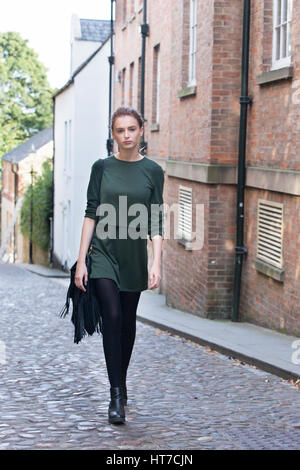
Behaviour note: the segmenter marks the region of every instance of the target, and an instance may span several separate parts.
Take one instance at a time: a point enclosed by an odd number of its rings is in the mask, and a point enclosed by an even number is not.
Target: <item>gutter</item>
[[[108,123],[108,129],[107,150],[108,156],[112,155],[113,149],[113,140],[111,136],[111,129],[110,122],[111,124],[112,104],[112,69],[115,62],[114,60],[113,47],[113,36],[114,32],[113,21],[113,4],[116,0],[111,0],[111,32],[110,36],[111,52],[109,57],[108,58],[109,63],[110,67],[109,78],[109,102]]]
[[[53,102],[53,146],[52,167],[52,215],[49,217],[50,221],[50,240],[49,259],[49,263],[51,268],[53,268],[53,263],[54,241],[54,193],[55,177],[54,179],[55,171],[54,167],[55,163],[55,101],[56,94],[52,96]]]
[[[246,168],[245,166],[246,144],[247,122],[247,106],[252,103],[252,97],[248,96],[248,77],[249,55],[250,22],[251,6],[251,0],[244,0],[243,22],[242,43],[242,59],[241,82],[240,111],[239,145],[238,156],[238,171],[237,194],[236,244],[235,249],[235,268],[234,283],[233,304],[232,321],[239,321],[239,306],[243,257],[248,251],[244,244],[243,236],[244,224],[244,203],[245,181]]]
[[[147,0],[143,0],[143,23],[140,30],[142,37],[142,41],[141,64],[141,93],[140,110],[142,117],[145,122],[147,121],[144,116],[145,90],[145,55],[146,41],[146,37],[149,36],[149,24],[147,24]],[[147,151],[147,143],[144,139],[144,134],[143,132],[142,141],[141,143],[144,150],[146,154]]]

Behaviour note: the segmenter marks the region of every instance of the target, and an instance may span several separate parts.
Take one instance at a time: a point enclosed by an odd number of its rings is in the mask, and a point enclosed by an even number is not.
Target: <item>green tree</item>
[[[34,179],[32,190],[30,184],[25,192],[21,212],[20,225],[21,233],[29,239],[30,235],[31,207],[31,190],[33,199],[32,210],[32,226],[32,239],[33,243],[39,246],[43,250],[48,250],[50,243],[50,224],[49,217],[53,215],[52,184],[52,160],[51,158],[42,163],[42,174]]]
[[[39,61],[36,52],[27,45],[28,41],[23,39],[17,32],[0,33],[0,156],[11,150],[29,138],[36,133],[51,125],[53,121],[53,107],[52,96],[55,91],[51,89],[47,79],[47,68]]]

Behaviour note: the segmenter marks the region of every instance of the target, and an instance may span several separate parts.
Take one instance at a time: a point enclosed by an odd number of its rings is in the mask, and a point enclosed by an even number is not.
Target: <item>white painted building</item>
[[[71,61],[70,66],[70,74],[72,75],[77,68],[90,56],[98,49],[99,45],[105,41],[110,34],[111,23],[110,20],[103,20],[81,19],[73,13],[71,23],[71,52],[70,57]]]
[[[75,262],[78,257],[82,226],[86,204],[86,193],[89,180],[91,167],[94,161],[101,157],[105,158],[107,154],[106,143],[108,136],[109,82],[110,31],[107,35],[107,21],[95,20],[80,20],[81,27],[85,26],[84,39],[80,39],[82,43],[86,41],[93,42],[87,38],[95,37],[100,38],[101,34],[96,33],[95,21],[97,22],[98,30],[103,29],[105,38],[84,61],[74,71],[72,64],[78,64],[83,58],[83,51],[90,51],[83,44],[72,48],[71,77],[65,86],[60,89],[54,96],[54,229],[54,240],[53,261],[55,266],[70,268]],[[91,36],[88,35],[88,21],[93,21]]]

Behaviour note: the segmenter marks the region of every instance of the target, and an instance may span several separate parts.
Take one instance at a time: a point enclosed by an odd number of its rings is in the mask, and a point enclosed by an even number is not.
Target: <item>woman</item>
[[[160,165],[139,153],[140,138],[143,134],[143,119],[136,109],[121,106],[114,112],[111,122],[112,135],[118,146],[119,152],[106,158],[95,161],[92,166],[87,193],[87,203],[83,225],[75,279],[76,286],[85,291],[84,285],[89,281],[85,259],[89,245],[92,240],[92,268],[90,276],[93,280],[101,308],[103,332],[103,345],[110,386],[111,399],[108,410],[108,422],[115,424],[125,422],[125,408],[127,401],[126,375],[136,335],[136,311],[142,290],[158,288],[161,280],[161,258],[163,233],[163,216],[162,211],[163,197],[164,173]],[[145,212],[141,210],[144,217],[138,225],[133,222],[136,217],[133,204],[138,204],[147,209],[145,219]],[[148,274],[147,245],[147,235],[149,235],[153,249],[153,263]],[[109,217],[101,217],[105,205],[104,213],[109,212]],[[101,185],[100,183],[101,166],[104,162]]]

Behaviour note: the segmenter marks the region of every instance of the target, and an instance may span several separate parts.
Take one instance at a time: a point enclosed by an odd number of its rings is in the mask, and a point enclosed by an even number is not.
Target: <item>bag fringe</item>
[[[66,297],[66,301],[59,315],[62,319],[66,317],[70,310],[71,299],[72,301],[72,313],[71,320],[74,326],[74,343],[78,344],[84,336],[92,336],[95,332],[99,334],[103,334],[102,321],[101,313],[98,299],[94,287],[94,285],[89,278],[91,270],[91,259],[90,254],[87,254],[86,259],[86,264],[88,272],[88,283],[86,288],[86,292],[83,291],[76,286],[74,281],[77,262],[71,267],[70,282]]]

